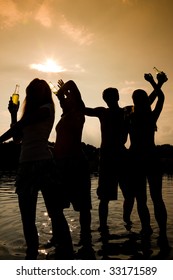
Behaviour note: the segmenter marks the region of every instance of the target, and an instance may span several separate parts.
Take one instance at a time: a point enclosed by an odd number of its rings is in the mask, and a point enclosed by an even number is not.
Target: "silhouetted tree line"
[[[162,163],[162,169],[163,173],[173,174],[173,146],[169,144],[166,144],[162,145],[158,145],[157,147],[158,153]]]
[[[0,145],[0,169],[1,173],[6,172],[15,172],[17,168],[20,152],[21,146],[20,144],[16,144],[12,141],[8,141],[10,142],[5,142],[1,144]],[[165,144],[163,145],[158,145],[157,147],[158,153],[161,159],[162,163],[162,169],[163,173],[173,174],[173,146],[169,144]],[[91,173],[94,174],[98,172],[99,152],[99,148],[97,148],[89,144],[85,144],[83,141],[82,146],[83,150],[89,162],[90,170]],[[52,150],[54,146],[54,142],[49,142],[49,146]]]
[[[21,145],[20,144],[16,144],[12,141],[8,141],[10,142],[5,142],[1,144],[0,145],[0,174],[3,174],[4,172],[8,172],[14,173],[16,170],[18,166],[18,162],[21,148]],[[90,171],[92,173],[96,173],[98,170],[98,165],[99,149],[93,146],[88,144],[82,143],[82,147],[86,156],[89,161]],[[51,150],[54,146],[54,142],[49,142],[49,146]]]

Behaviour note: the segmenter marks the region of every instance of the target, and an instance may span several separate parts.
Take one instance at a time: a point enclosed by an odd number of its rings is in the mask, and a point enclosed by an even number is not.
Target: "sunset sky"
[[[163,87],[165,94],[165,104],[158,122],[158,131],[156,135],[156,144],[173,144],[173,15],[173,0],[44,0],[0,0],[0,99],[0,134],[4,133],[10,127],[10,116],[7,108],[9,99],[14,90],[16,84],[20,84],[20,100],[22,105],[25,95],[25,89],[31,80],[37,77],[49,81],[56,85],[58,79],[68,80],[73,79],[80,89],[85,105],[90,107],[105,106],[102,97],[102,91],[108,87],[117,87],[120,94],[120,107],[132,104],[131,95],[134,89],[144,88],[149,94],[153,88],[143,79],[144,73],[151,73],[155,76],[154,66],[167,73],[168,81]],[[82,138],[84,142],[99,147],[100,143],[100,127],[97,119],[87,117]],[[58,101],[54,95],[56,111],[55,126],[60,117],[61,111]],[[49,141],[55,141],[55,129],[53,128]]]

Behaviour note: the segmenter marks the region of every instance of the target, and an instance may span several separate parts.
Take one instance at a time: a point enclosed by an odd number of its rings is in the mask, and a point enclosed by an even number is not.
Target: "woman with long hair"
[[[157,129],[157,122],[163,107],[164,101],[164,94],[160,87],[167,81],[167,76],[164,72],[157,74],[158,83],[155,82],[151,74],[145,74],[144,77],[152,86],[155,90],[148,96],[145,90],[140,89],[134,90],[132,97],[134,105],[134,109],[130,117],[130,125],[129,129],[130,141],[130,147],[129,149],[131,157],[131,164],[130,168],[131,172],[131,184],[134,189],[137,202],[137,207],[142,227],[141,233],[144,238],[148,237],[153,233],[150,223],[150,214],[147,205],[147,180],[149,185],[150,193],[154,208],[154,213],[159,229],[158,245],[159,245],[161,253],[168,253],[170,248],[167,237],[167,213],[164,201],[162,195],[162,175],[160,162],[155,143],[155,133]],[[154,108],[151,108],[151,105],[155,99],[156,101]]]
[[[36,217],[36,209],[38,193],[41,190],[50,219],[51,217],[52,227],[52,232],[56,243],[56,258],[71,259],[73,254],[72,240],[67,222],[63,213],[62,197],[63,193],[57,189],[56,170],[56,166],[51,152],[48,146],[48,139],[53,126],[55,113],[51,90],[47,82],[36,78],[26,87],[26,95],[24,103],[23,113],[21,119],[17,122],[17,109],[10,98],[9,106],[8,108],[11,114],[12,123],[10,129],[0,137],[0,142],[4,141],[12,137],[18,142],[21,142],[21,151],[19,161],[19,165],[16,178],[16,189],[23,226],[23,230],[27,247],[25,259],[36,259],[38,254],[39,242],[37,228],[35,223]]]

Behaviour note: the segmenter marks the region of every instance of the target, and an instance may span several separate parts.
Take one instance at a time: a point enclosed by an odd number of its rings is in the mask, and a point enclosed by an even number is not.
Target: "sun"
[[[42,63],[38,64],[32,64],[31,63],[30,68],[33,69],[43,72],[51,73],[55,73],[64,72],[65,70],[52,59],[47,59],[46,62],[41,64]]]

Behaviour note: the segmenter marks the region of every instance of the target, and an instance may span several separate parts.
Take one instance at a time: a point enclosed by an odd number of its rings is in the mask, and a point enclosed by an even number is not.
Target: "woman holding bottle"
[[[17,116],[18,106],[12,102],[12,97],[10,100],[8,108],[11,114],[11,129],[9,130],[0,137],[0,142],[5,141],[12,137],[16,142],[21,143],[21,150],[18,170],[16,178],[16,189],[23,226],[23,230],[27,247],[25,259],[37,259],[38,254],[39,242],[37,228],[35,223],[36,217],[36,208],[38,193],[39,190],[41,190],[50,219],[51,217],[53,235],[55,239],[56,253],[55,258],[60,259],[73,259],[73,249],[71,237],[68,225],[63,212],[64,205],[62,203],[63,190],[57,194],[56,166],[51,153],[48,147],[48,140],[54,121],[54,105],[50,88],[46,81],[35,78],[27,87],[22,118],[17,123]]]

